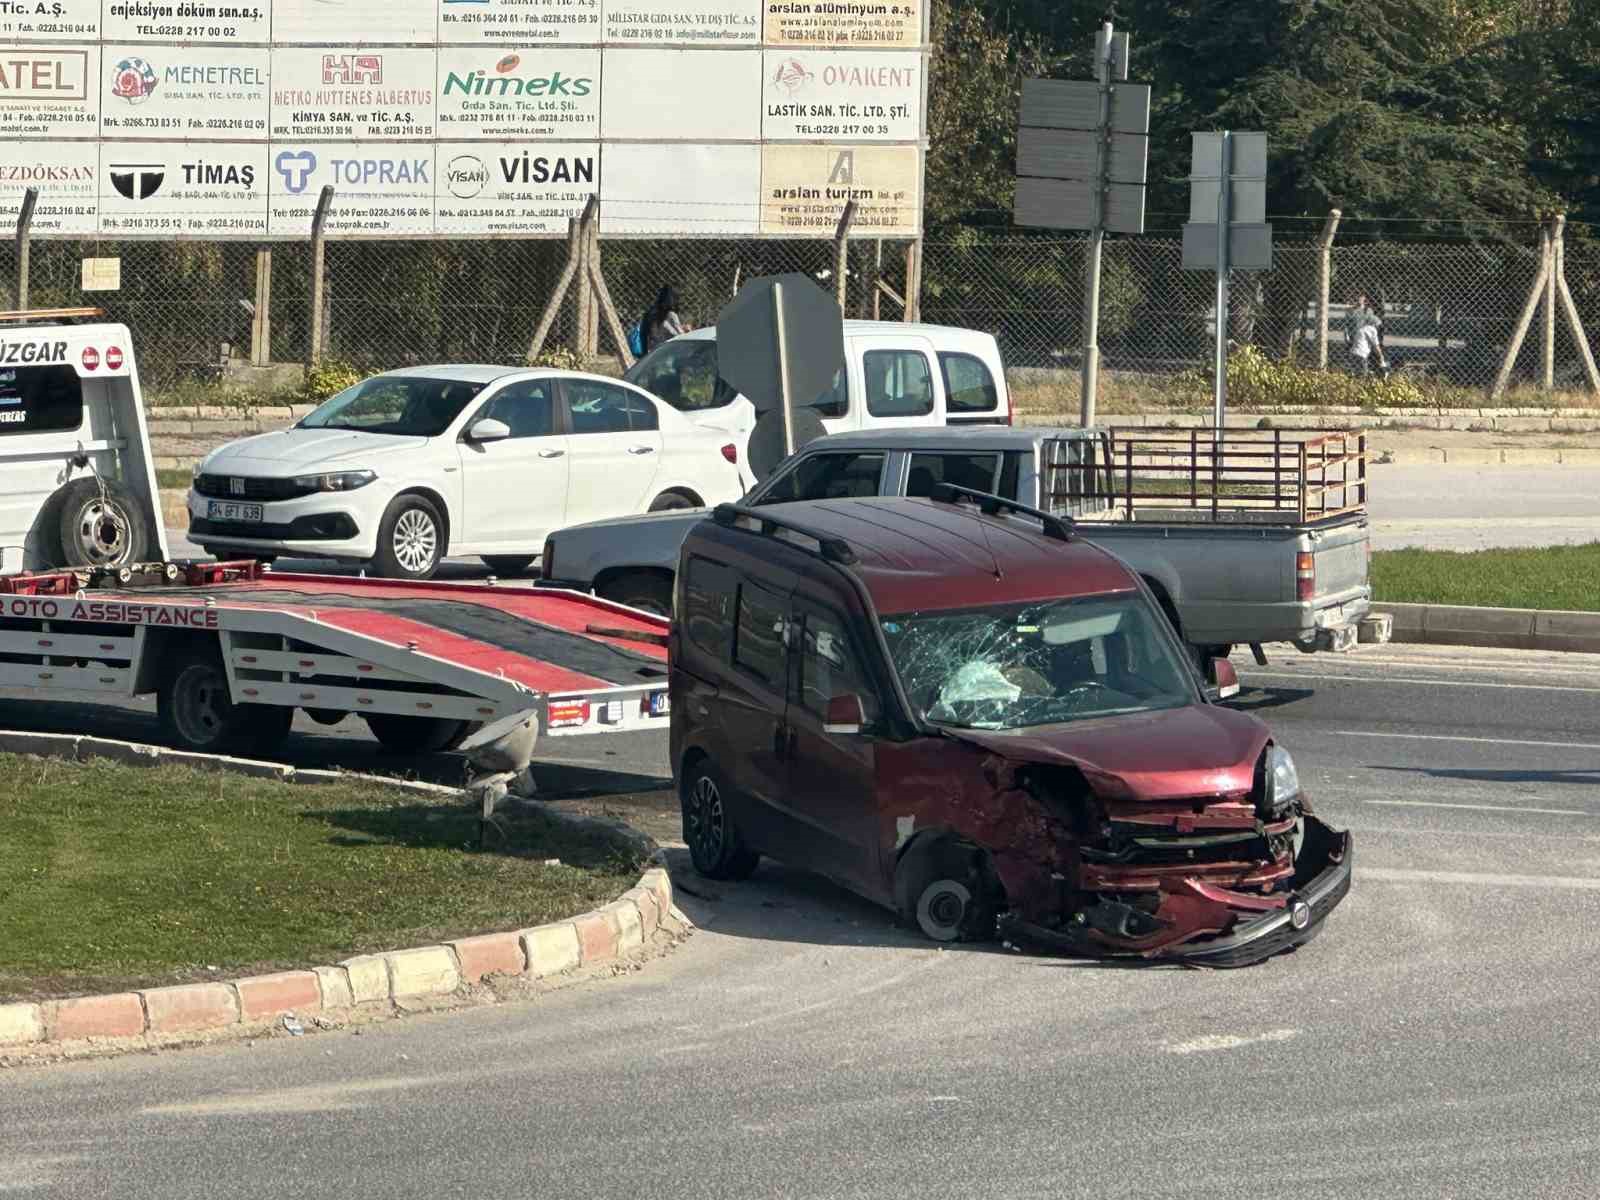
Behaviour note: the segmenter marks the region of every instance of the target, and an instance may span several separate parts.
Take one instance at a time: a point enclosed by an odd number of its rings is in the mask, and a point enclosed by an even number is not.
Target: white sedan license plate
[[[264,513],[262,504],[212,500],[208,502],[207,517],[211,520],[260,523],[264,521]]]

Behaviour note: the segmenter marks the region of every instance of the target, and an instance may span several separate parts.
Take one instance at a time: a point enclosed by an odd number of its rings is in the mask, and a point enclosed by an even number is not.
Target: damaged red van
[[[725,504],[692,531],[682,548],[671,637],[671,739],[686,839],[696,869],[716,879],[748,877],[763,854],[817,873],[892,909],[937,941],[1002,937],[1078,955],[1133,955],[1220,966],[1248,965],[1309,940],[1351,886],[1351,838],[1314,817],[1291,760],[1259,719],[1217,703],[1239,689],[1231,664],[1217,660],[1209,691],[1142,581],[1112,555],[1075,536],[1070,522],[990,496],[948,487],[933,499],[849,498],[748,509]]]

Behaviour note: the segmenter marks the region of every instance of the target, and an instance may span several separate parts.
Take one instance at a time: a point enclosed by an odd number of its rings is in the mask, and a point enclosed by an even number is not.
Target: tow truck
[[[417,583],[272,572],[264,563],[238,562],[165,562],[0,576],[0,686],[43,698],[61,693],[122,698],[154,694],[164,739],[181,750],[270,756],[285,738],[297,708],[324,725],[358,714],[387,749],[414,754],[456,749],[478,729],[525,715],[545,737],[666,728],[668,723],[667,620],[584,594],[494,584]]]
[[[92,308],[0,312],[0,686],[42,699],[67,694],[110,699],[154,695],[165,740],[183,750],[271,756],[287,735],[296,709],[327,725],[357,713],[386,748],[413,754],[482,746],[500,730],[520,746],[538,738],[667,727],[667,621],[584,594],[509,586],[413,583],[278,573],[259,561],[185,562],[168,559],[130,331]]]

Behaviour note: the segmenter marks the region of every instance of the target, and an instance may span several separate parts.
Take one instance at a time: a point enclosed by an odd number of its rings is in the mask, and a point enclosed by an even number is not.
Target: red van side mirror
[[[1240,691],[1240,684],[1235,670],[1229,660],[1224,658],[1214,658],[1212,662],[1212,673],[1215,683],[1211,690],[1215,699],[1222,700],[1236,696]]]
[[[859,734],[865,721],[863,704],[859,695],[853,694],[834,695],[828,702],[824,722],[824,732],[831,734],[852,735]]]

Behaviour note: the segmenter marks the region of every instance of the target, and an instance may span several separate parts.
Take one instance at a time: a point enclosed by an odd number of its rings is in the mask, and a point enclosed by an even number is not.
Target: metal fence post
[[[28,309],[30,284],[30,245],[31,223],[38,196],[37,188],[27,188],[25,192],[18,218],[16,233],[16,255],[17,259],[15,297],[15,309],[22,310]]]
[[[1329,356],[1329,322],[1332,266],[1331,251],[1335,235],[1341,216],[1341,209],[1335,208],[1330,211],[1318,240],[1318,286],[1316,315],[1317,331],[1317,370],[1322,371],[1327,369]]]
[[[906,257],[906,291],[904,299],[905,321],[910,322],[918,322],[921,318],[921,293],[923,269],[923,253],[924,247],[922,238],[918,237],[908,245]]]
[[[848,265],[848,239],[857,207],[855,199],[850,199],[845,206],[834,233],[835,283],[836,299],[842,315],[848,316],[848,291],[847,287]]]
[[[1556,317],[1558,301],[1559,245],[1563,239],[1564,215],[1550,217],[1548,234],[1551,265],[1546,282],[1543,315],[1541,349],[1541,386],[1546,393],[1554,391],[1554,368]]]
[[[311,236],[311,264],[309,325],[306,364],[308,370],[314,370],[320,363],[324,348],[325,272],[325,226],[334,192],[333,185],[323,185],[313,217]]]
[[[1565,278],[1564,253],[1564,215],[1556,231],[1553,268],[1558,294],[1567,319],[1572,337],[1577,347],[1591,393],[1600,397],[1600,372],[1568,284]]]
[[[270,308],[271,300],[272,252],[270,248],[259,248],[256,255],[254,310],[252,314],[250,359],[253,366],[262,367],[269,365],[271,360],[271,323]]]

